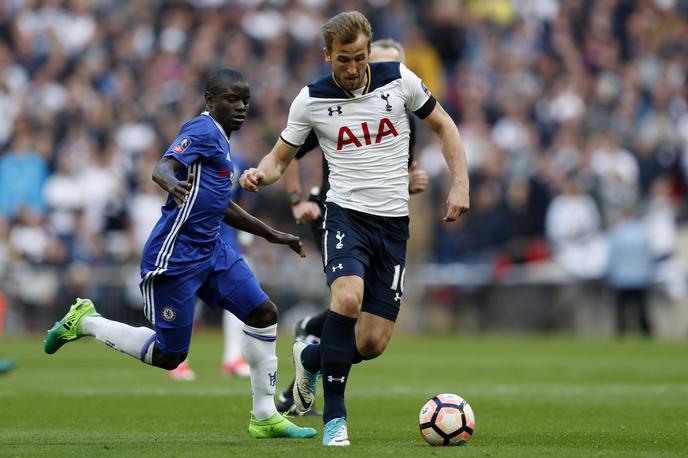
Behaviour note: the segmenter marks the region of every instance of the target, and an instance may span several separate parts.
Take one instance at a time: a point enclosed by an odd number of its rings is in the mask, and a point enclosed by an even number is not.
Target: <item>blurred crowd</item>
[[[357,9],[368,15],[376,38],[393,38],[405,45],[406,64],[419,75],[458,124],[467,151],[471,182],[471,212],[454,225],[440,222],[449,180],[438,143],[421,129],[415,150],[419,163],[431,174],[431,190],[417,197],[430,218],[418,229],[423,240],[423,262],[489,262],[506,265],[555,259],[575,276],[597,278],[607,270],[605,231],[631,218],[644,221],[654,259],[671,259],[676,249],[677,222],[685,218],[688,168],[688,3],[680,0],[204,0],[0,0],[0,278],[20,279],[11,270],[58,265],[64,277],[54,281],[36,274],[25,280],[28,298],[45,282],[67,296],[88,282],[92,267],[135,263],[165,196],[150,179],[152,169],[184,121],[201,112],[204,76],[211,69],[227,65],[241,70],[251,82],[253,96],[248,123],[232,137],[232,147],[252,165],[267,153],[285,125],[290,102],[303,85],[328,71],[322,56],[321,23],[339,11]],[[257,215],[287,229],[293,221],[281,188],[271,186],[250,204]],[[320,181],[318,160],[303,160],[305,180],[315,185]],[[265,246],[253,254],[259,263],[279,258]]]

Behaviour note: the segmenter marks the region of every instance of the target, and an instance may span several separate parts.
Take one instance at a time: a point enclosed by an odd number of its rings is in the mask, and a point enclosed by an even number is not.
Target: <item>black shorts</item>
[[[405,270],[406,245],[409,237],[409,217],[383,217],[343,208],[329,201],[326,205],[322,246],[323,263],[329,286],[339,276],[355,275],[363,278],[365,287],[362,310],[396,322],[403,293]]]

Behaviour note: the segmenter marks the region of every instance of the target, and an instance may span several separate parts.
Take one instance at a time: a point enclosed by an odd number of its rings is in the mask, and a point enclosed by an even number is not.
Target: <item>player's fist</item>
[[[310,201],[303,201],[298,203],[292,207],[292,213],[294,217],[297,224],[304,224],[309,223],[317,219],[321,215],[321,211],[320,207],[317,203]]]
[[[173,188],[171,192],[174,199],[178,206],[182,206],[187,199],[190,192],[193,186],[194,180],[195,179],[194,175],[190,173],[187,177],[187,181],[178,181]]]
[[[257,192],[258,187],[265,177],[265,173],[255,168],[249,168],[244,171],[241,176],[239,181],[242,188],[247,190],[251,192]]]
[[[299,237],[292,234],[278,231],[275,231],[272,236],[269,240],[273,243],[287,245],[302,258],[306,256],[306,255],[303,249],[303,245]]]
[[[423,169],[419,169],[415,160],[411,165],[409,169],[409,193],[414,194],[422,192],[426,190],[428,185],[429,179],[427,172]]]
[[[446,222],[451,222],[457,220],[460,216],[468,211],[469,207],[469,193],[468,186],[457,185],[453,185],[450,190],[446,203],[447,203],[447,212],[443,220]]]

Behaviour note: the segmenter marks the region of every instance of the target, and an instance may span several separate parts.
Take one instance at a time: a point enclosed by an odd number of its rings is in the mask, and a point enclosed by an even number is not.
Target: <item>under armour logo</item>
[[[276,371],[272,373],[268,373],[269,379],[269,384],[271,387],[275,387],[276,385],[277,377],[277,373]]]
[[[394,301],[399,302],[401,300],[401,296],[399,292],[395,293],[395,296]]]
[[[332,267],[332,271],[335,272],[339,269],[340,270],[344,269],[342,263],[339,263],[339,264]]]
[[[338,240],[338,242],[335,247],[337,249],[342,249],[343,247],[342,239],[345,237],[345,234],[341,234],[340,231],[337,231],[336,237]]]
[[[342,107],[338,105],[336,107],[329,107],[328,110],[329,116],[333,116],[333,112],[334,114],[335,112],[340,115],[342,114]]]
[[[345,376],[342,376],[338,378],[330,375],[328,375],[327,380],[329,383],[336,381],[343,384],[345,381]]]
[[[389,93],[385,95],[384,93],[381,93],[380,96],[386,103],[386,107],[385,107],[387,112],[391,112],[392,110],[392,105],[390,104],[388,98],[389,100],[390,95]]]

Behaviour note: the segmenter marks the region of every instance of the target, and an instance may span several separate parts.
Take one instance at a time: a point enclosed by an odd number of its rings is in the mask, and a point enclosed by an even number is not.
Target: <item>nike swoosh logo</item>
[[[309,408],[311,404],[305,400],[300,390],[297,385],[297,394],[298,394],[302,404],[303,405],[307,408]]]

